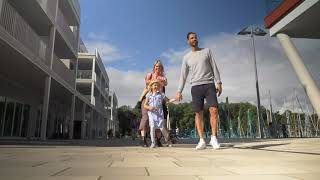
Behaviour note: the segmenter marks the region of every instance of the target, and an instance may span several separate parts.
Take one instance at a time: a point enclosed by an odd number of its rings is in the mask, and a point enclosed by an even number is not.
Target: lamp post
[[[258,134],[260,138],[264,138],[263,131],[262,123],[261,122],[262,120],[260,102],[260,96],[259,91],[258,76],[257,72],[256,57],[255,48],[254,35],[259,36],[265,36],[267,33],[259,27],[249,26],[250,27],[246,27],[237,34],[240,35],[246,35],[250,34],[252,40],[253,56],[254,64],[255,76],[255,80],[257,99],[257,105],[258,123]]]

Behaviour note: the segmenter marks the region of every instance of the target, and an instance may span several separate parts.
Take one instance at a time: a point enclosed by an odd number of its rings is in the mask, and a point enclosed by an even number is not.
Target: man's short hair
[[[189,35],[193,34],[197,35],[196,34],[195,32],[188,32],[187,37],[187,39],[189,39]]]

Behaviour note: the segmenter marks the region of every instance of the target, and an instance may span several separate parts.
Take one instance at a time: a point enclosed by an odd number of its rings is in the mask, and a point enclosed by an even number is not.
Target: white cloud
[[[106,35],[93,32],[89,32],[87,37],[90,39],[95,40],[107,40]]]
[[[104,34],[92,32],[89,32],[86,39],[85,38],[84,42],[89,52],[94,52],[97,47],[98,51],[102,58],[103,62],[108,62],[114,61],[127,59],[132,57],[127,53],[122,50],[120,50],[117,46],[112,43],[108,42],[108,39],[106,35]]]
[[[94,52],[97,47],[99,53],[101,56],[103,61],[105,62],[109,62],[119,60],[127,59],[131,57],[127,53],[122,51],[114,45],[106,41],[100,40],[89,40],[84,42],[89,52]]]
[[[120,70],[110,67],[106,68],[110,81],[110,88],[115,91],[116,94],[118,99],[119,106],[126,105],[135,106],[143,89],[144,85],[144,80],[146,72],[132,71],[124,71]]]

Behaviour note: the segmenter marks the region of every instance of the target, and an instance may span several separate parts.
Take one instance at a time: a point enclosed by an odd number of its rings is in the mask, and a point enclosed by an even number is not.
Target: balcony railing
[[[101,85],[100,75],[95,74],[97,75],[96,76],[95,81],[98,87],[99,87],[100,89]]]
[[[59,32],[60,32],[63,37],[67,42],[74,53],[78,52],[77,51],[77,42],[76,38],[74,34],[71,30],[71,29],[64,16],[60,9],[58,10],[57,19],[57,24],[60,30]]]
[[[55,20],[55,12],[57,1],[58,0],[37,0],[40,5],[44,11],[48,16],[51,20],[53,23]]]
[[[77,16],[78,16],[78,19],[80,19],[80,4],[79,0],[69,0],[69,1],[74,8]]]
[[[53,64],[52,68],[54,72],[55,72],[63,79],[72,87],[74,87],[75,81],[74,71],[71,70],[67,68],[67,66],[55,55],[54,54]]]
[[[78,79],[92,79],[92,70],[78,70],[77,73],[78,73],[77,76]]]
[[[0,18],[0,25],[13,37],[18,41],[21,43],[30,51],[36,56],[44,63],[48,66],[49,66],[50,62],[48,58],[46,58],[47,46],[45,42],[41,40],[41,39],[29,25],[19,14],[7,1],[8,0],[4,0],[2,6],[2,8]]]
[[[89,99],[87,100],[91,102],[91,95],[82,95],[87,99]]]

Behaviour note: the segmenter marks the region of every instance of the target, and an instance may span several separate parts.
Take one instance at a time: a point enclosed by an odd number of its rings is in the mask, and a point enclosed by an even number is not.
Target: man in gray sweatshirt
[[[200,139],[198,144],[196,147],[197,150],[206,149],[206,143],[204,140],[204,135],[203,131],[204,127],[203,113],[204,105],[204,98],[209,106],[210,116],[210,122],[212,134],[211,137],[210,144],[214,149],[218,149],[220,146],[217,140],[217,128],[218,108],[217,93],[219,97],[222,91],[222,85],[219,72],[215,61],[213,57],[210,49],[206,48],[199,48],[198,43],[197,34],[194,32],[189,32],[187,35],[187,41],[191,47],[191,51],[186,54],[183,59],[179,84],[178,91],[176,95],[176,99],[181,102],[182,98],[182,93],[185,83],[187,77],[190,71],[191,77],[191,85],[192,105],[193,111],[197,114],[195,115],[197,129]]]

